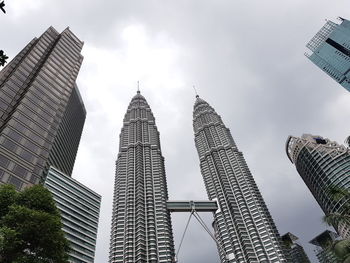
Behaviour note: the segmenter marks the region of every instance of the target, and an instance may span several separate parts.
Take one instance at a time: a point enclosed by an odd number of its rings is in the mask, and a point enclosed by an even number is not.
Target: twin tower
[[[146,100],[138,91],[131,101],[124,118],[120,138],[120,144],[118,158],[116,162],[116,167],[109,263],[176,263],[170,213],[169,205],[164,160],[161,151],[159,135],[151,109]],[[195,143],[200,160],[200,166],[209,199],[216,202],[217,210],[213,211],[214,219],[214,233],[222,263],[231,263],[287,262],[284,256],[277,229],[242,154],[238,149],[228,128],[226,128],[220,117],[210,105],[197,95],[193,113],[193,126],[195,138]]]

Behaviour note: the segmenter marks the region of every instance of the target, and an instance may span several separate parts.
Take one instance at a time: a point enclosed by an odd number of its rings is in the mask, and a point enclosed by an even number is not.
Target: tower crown
[[[196,95],[196,99],[194,105],[194,109],[197,109],[195,108],[202,104],[206,104],[209,105],[206,101],[200,98],[199,95]]]
[[[146,101],[145,97],[142,95],[141,94],[139,90],[138,90],[136,95],[133,97],[131,101],[138,100],[142,100]]]

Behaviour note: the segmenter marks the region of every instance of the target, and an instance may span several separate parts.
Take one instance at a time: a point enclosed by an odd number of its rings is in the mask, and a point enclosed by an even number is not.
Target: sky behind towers
[[[204,184],[200,174],[199,163],[193,140],[192,113],[195,96],[191,85],[196,86],[200,96],[211,104],[221,116],[243,154],[281,234],[289,231],[300,237],[301,243],[306,246],[308,254],[313,256],[312,247],[305,244],[327,227],[321,222],[322,212],[285,154],[285,142],[288,135],[299,136],[304,133],[319,134],[341,143],[349,133],[350,94],[343,88],[310,62],[304,55],[306,44],[323,25],[326,18],[335,21],[338,16],[350,19],[350,5],[348,1],[304,0],[284,1],[218,0],[214,1],[202,0],[130,0],[126,1],[54,0],[6,0],[7,15],[0,14],[1,35],[0,46],[12,59],[33,37],[39,36],[51,25],[61,32],[67,25],[85,44],[83,50],[84,59],[77,82],[87,109],[87,117],[73,173],[73,177],[102,195],[102,205],[95,263],[107,263],[115,165],[123,116],[140,80],[140,90],[152,108],[160,134],[167,175],[170,199],[206,199]],[[179,262],[199,262],[206,263],[219,262],[215,245],[208,235],[193,220],[180,253]],[[174,214],[172,218],[177,248],[188,214]],[[211,215],[202,215],[210,225]]]

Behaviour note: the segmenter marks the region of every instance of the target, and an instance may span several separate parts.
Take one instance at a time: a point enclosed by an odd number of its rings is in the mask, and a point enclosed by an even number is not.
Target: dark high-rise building
[[[285,251],[285,254],[288,260],[287,262],[294,263],[311,263],[304,249],[298,242],[298,237],[289,232],[287,233],[281,237]]]
[[[340,25],[331,21],[327,21],[325,25],[321,29],[310,41],[307,46],[313,53],[305,55],[316,65],[346,89],[350,92],[350,21],[339,17],[341,21]]]
[[[214,223],[215,233],[218,243],[219,254],[221,258],[221,262],[240,263],[271,262],[286,262],[278,232],[271,216],[242,154],[237,147],[228,128],[224,124],[221,118],[207,102],[197,96],[194,106],[193,119],[193,125],[195,137],[195,143],[199,157],[201,171],[205,184],[208,196],[210,200],[217,200],[219,208],[214,217]]]
[[[317,236],[308,243],[315,245],[315,250],[316,256],[320,263],[341,263],[342,261],[338,259],[338,258],[330,248],[338,237],[338,235],[332,231],[326,230]]]
[[[109,263],[169,263],[174,261],[174,248],[170,214],[167,208],[167,201],[168,197],[164,161],[161,151],[159,135],[151,109],[146,100],[138,91],[131,101],[125,115],[121,132],[118,158],[116,162],[116,170],[112,219]]]
[[[287,155],[290,160],[296,167],[297,171],[313,195],[325,214],[337,213],[341,214],[345,213],[345,205],[350,201],[344,196],[341,200],[336,200],[330,193],[332,187],[350,190],[350,150],[346,147],[323,137],[308,134],[304,134],[301,138],[289,136],[286,143],[286,149]],[[343,238],[350,238],[350,226],[341,221],[339,224],[334,226]]]
[[[74,165],[75,159],[79,144],[86,116],[86,111],[81,97],[77,86],[75,85],[73,89],[70,97],[63,117],[49,155],[49,164],[57,168],[62,172],[67,175],[71,175]]]
[[[0,183],[9,183],[15,185],[19,191],[26,187],[40,182],[47,171],[50,164],[52,164],[69,175],[72,169],[83,123],[85,118],[85,111],[75,83],[83,58],[81,54],[83,43],[67,28],[61,34],[51,27],[38,38],[34,38],[0,73]]]

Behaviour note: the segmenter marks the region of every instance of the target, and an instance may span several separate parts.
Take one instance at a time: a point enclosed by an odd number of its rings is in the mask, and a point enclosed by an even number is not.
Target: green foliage
[[[6,59],[7,61],[8,57],[4,52],[3,50],[0,50],[0,66],[4,66],[7,62]]]
[[[333,246],[333,250],[335,254],[338,258],[343,259],[349,255],[350,257],[350,240],[339,240],[341,241],[337,241]]]
[[[20,192],[17,198],[17,204],[34,210],[37,210],[49,213],[55,215],[59,216],[59,212],[49,190],[40,185],[34,185],[33,187],[27,188],[22,192]]]
[[[1,185],[0,190],[0,262],[5,263],[66,263],[68,258],[67,253],[69,249],[69,244],[64,236],[60,216],[50,192],[41,185],[34,186],[19,193],[16,192],[13,187],[6,185]]]
[[[7,227],[1,227],[0,230],[0,253],[1,257],[0,258],[4,260],[5,263],[7,259],[11,259],[15,258],[16,252],[17,247],[19,247],[23,245],[24,241],[20,240],[18,233],[14,230],[11,229]],[[6,257],[4,256],[2,255],[6,255]]]
[[[323,217],[323,221],[332,226],[336,228],[340,224],[344,224],[350,227],[350,190],[346,189],[334,187],[329,188],[329,194],[334,201],[343,201],[342,208],[342,213],[332,213],[328,214]],[[329,248],[332,253],[340,260],[340,262],[346,263],[350,263],[350,239],[335,241]]]
[[[1,218],[8,213],[9,207],[15,203],[17,197],[17,193],[14,186],[12,185],[2,185],[0,188],[0,218]]]

